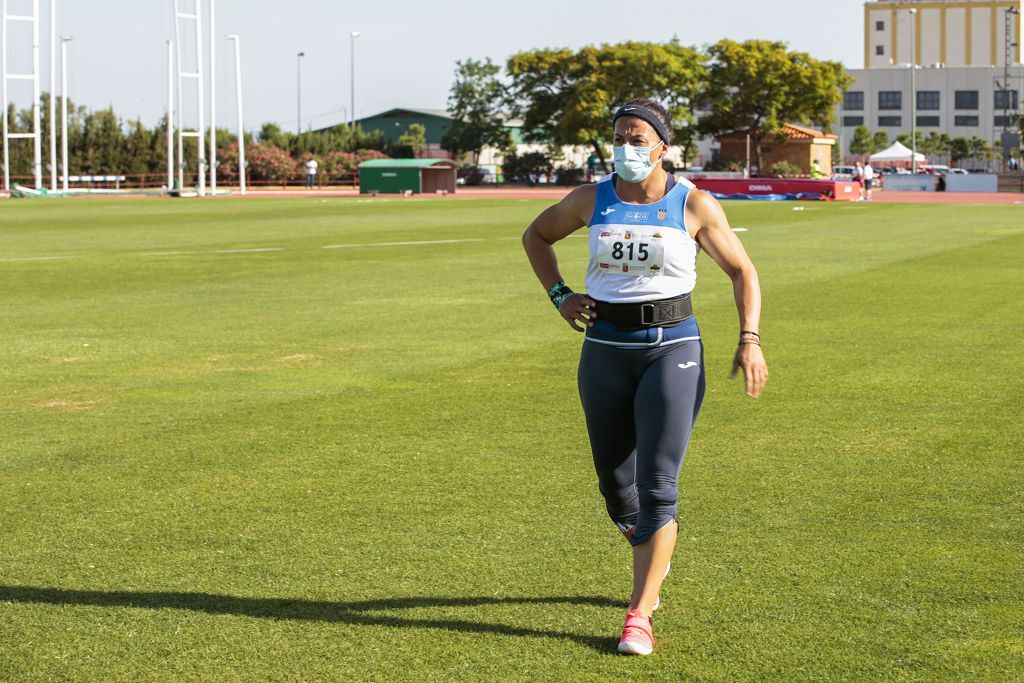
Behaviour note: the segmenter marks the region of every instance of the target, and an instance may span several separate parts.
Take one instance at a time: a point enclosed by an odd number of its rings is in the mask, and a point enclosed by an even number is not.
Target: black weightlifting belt
[[[656,301],[633,303],[610,303],[597,301],[596,310],[598,320],[605,321],[622,330],[634,330],[657,326],[666,327],[675,325],[687,319],[693,315],[692,305],[689,294]]]

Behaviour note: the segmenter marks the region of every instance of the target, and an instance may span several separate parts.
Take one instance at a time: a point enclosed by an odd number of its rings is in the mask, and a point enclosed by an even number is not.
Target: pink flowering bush
[[[283,181],[296,176],[299,172],[300,163],[295,160],[288,151],[270,145],[258,144],[246,145],[246,163],[250,179],[257,181],[263,180],[276,181]]]
[[[322,162],[322,167],[329,178],[352,177],[357,173],[359,164],[367,160],[374,159],[389,158],[378,150],[365,149],[354,152],[334,151],[328,153]]]

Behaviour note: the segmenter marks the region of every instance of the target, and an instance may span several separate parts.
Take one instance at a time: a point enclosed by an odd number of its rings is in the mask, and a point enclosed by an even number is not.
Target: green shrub
[[[788,177],[805,175],[801,169],[793,164],[786,161],[779,161],[769,167],[767,175],[771,177]]]

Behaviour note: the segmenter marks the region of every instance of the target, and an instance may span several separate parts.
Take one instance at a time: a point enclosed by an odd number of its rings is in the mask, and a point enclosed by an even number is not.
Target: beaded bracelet
[[[741,330],[739,341],[739,346],[748,345],[752,345],[761,346],[759,334],[757,332],[746,330]]]

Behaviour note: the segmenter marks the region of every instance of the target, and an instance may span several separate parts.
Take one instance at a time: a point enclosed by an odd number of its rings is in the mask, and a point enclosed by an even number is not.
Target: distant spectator
[[[863,166],[863,174],[865,193],[865,201],[871,201],[872,191],[874,183],[875,174],[874,170],[870,164],[870,161]]]
[[[820,168],[819,160],[814,160],[812,163],[812,168],[811,175],[812,179],[820,179],[824,176]]]
[[[311,154],[305,164],[306,168],[306,188],[312,188],[314,187],[318,170],[318,163],[314,157]]]
[[[853,180],[858,183],[859,189],[859,200],[863,201],[865,197],[865,186],[864,167],[858,160],[855,165],[855,172],[854,170]]]

